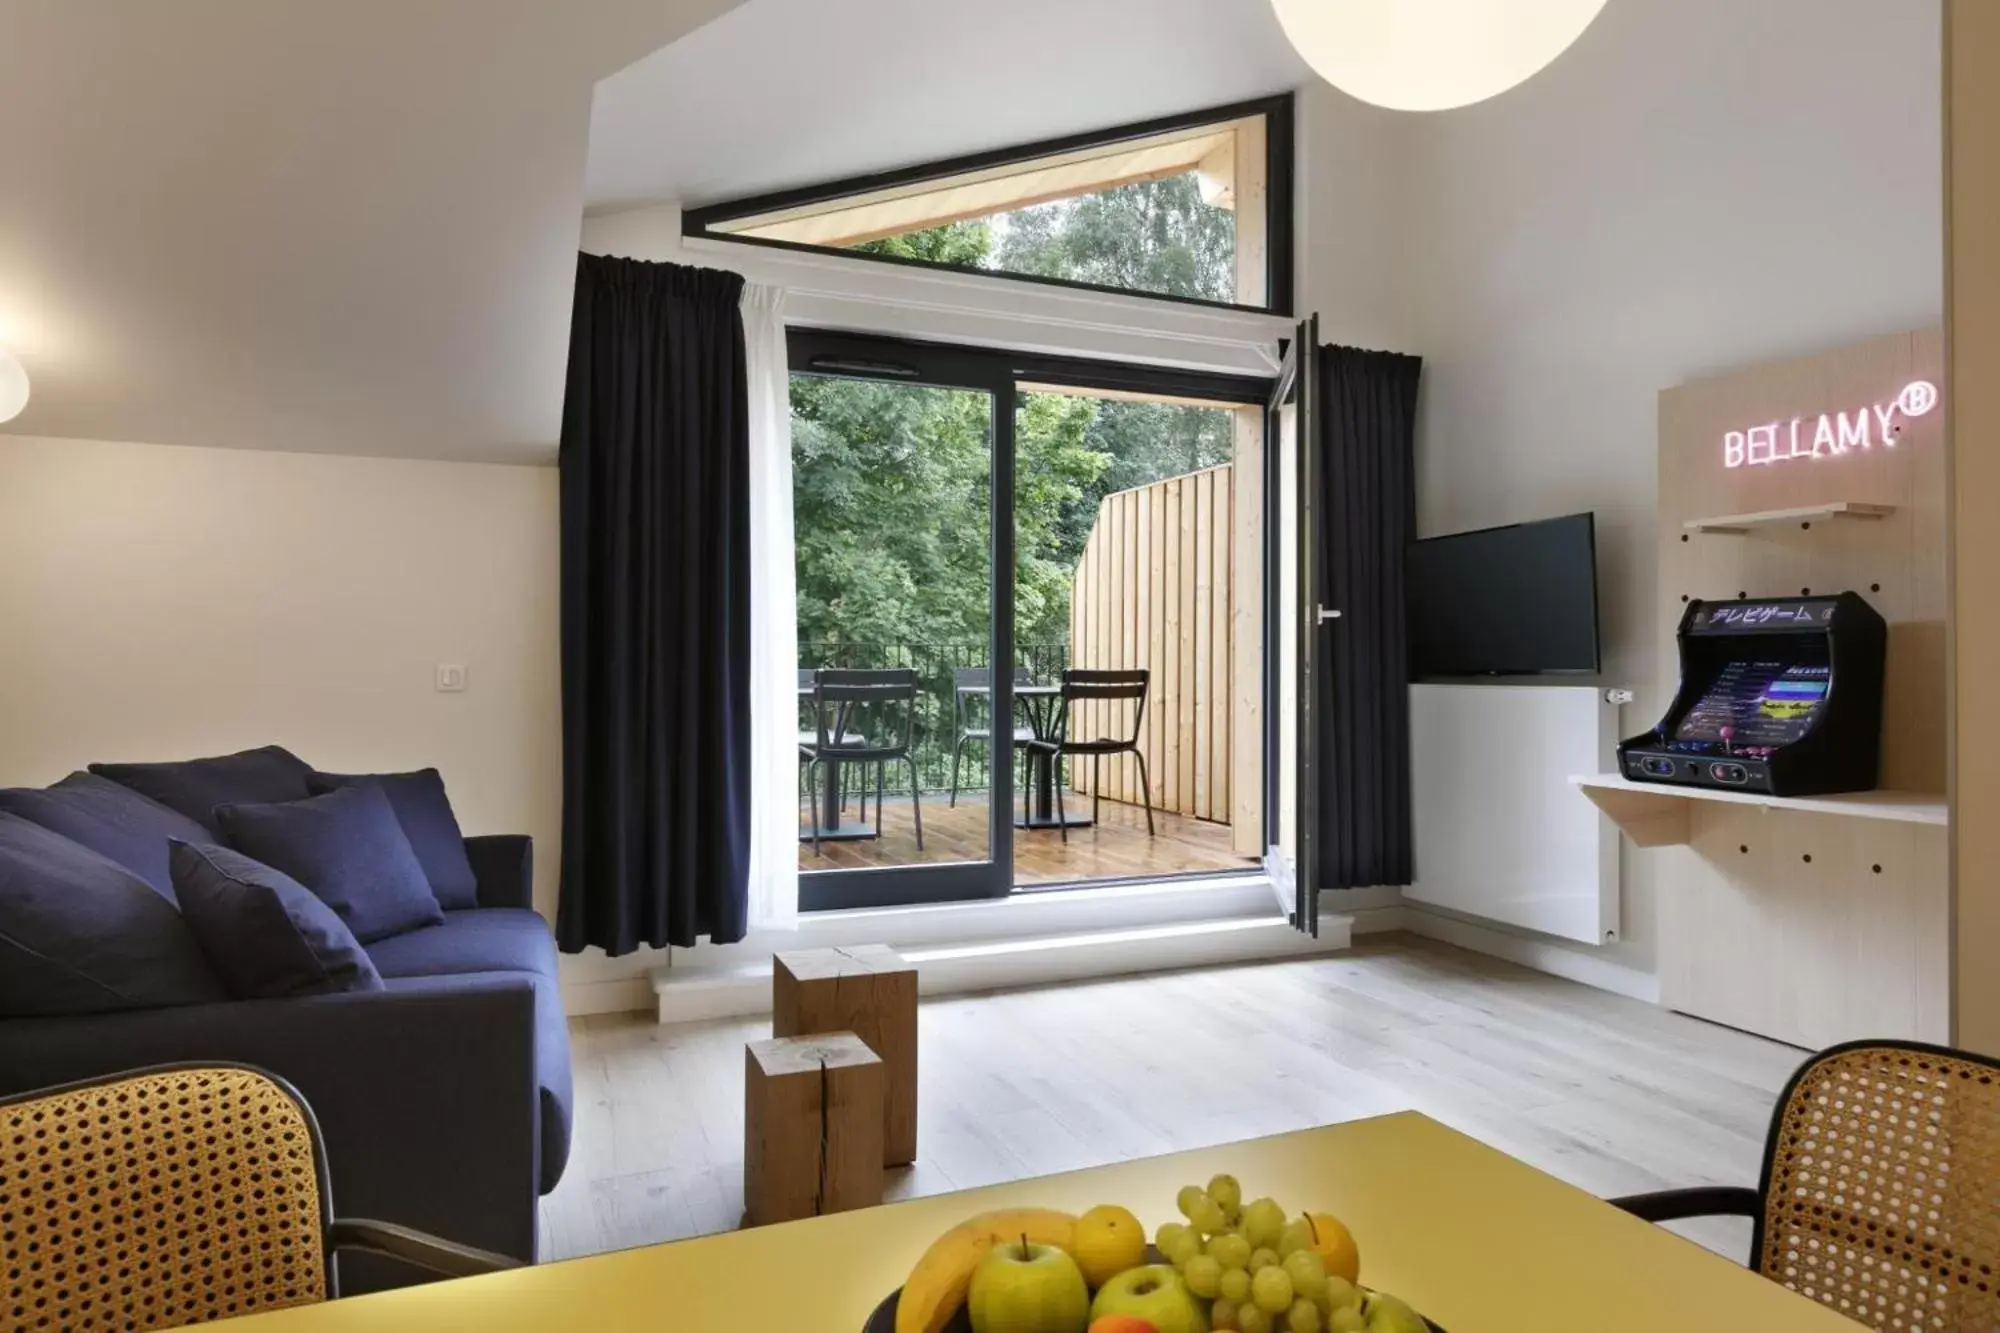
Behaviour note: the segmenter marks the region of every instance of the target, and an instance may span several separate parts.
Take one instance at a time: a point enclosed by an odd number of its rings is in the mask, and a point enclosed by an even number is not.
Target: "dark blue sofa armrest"
[[[292,1082],[311,1107],[324,1137],[334,1212],[395,1223],[529,1262],[536,1258],[539,1096],[536,1077],[534,996],[528,977],[497,977],[434,991],[422,987],[79,1016],[0,1021],[0,1094],[25,1091],[152,1065],[181,1061],[224,1060],[259,1066]],[[340,1259],[341,1290],[351,1294],[425,1280],[426,1273],[391,1259],[359,1254]]]
[[[533,908],[533,839],[525,834],[468,836],[463,842],[477,882],[477,900],[480,907]]]

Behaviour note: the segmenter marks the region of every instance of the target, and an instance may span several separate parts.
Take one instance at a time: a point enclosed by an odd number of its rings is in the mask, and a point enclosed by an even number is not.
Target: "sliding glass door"
[[[1272,809],[1266,867],[1279,905],[1300,931],[1317,935],[1318,899],[1314,833],[1317,814],[1314,701],[1322,634],[1340,613],[1321,605],[1315,554],[1320,538],[1314,526],[1320,452],[1314,420],[1318,367],[1317,316],[1299,326],[1289,348],[1270,404],[1268,434],[1274,522],[1267,559],[1271,596],[1268,606],[1274,644],[1266,687],[1272,702],[1270,730]]]
[[[806,911],[1001,896],[1020,888],[1259,870],[1265,835],[1263,512],[1267,382],[801,330],[791,336],[798,659],[801,905]]]
[[[1008,391],[1002,367],[949,350],[799,332],[791,339],[795,530],[799,656],[802,907],[808,910],[999,896],[1008,892],[1008,765],[990,720],[1011,714],[1010,677],[991,666],[1011,659],[1011,581],[993,577],[1011,563],[1012,420],[999,406]]]

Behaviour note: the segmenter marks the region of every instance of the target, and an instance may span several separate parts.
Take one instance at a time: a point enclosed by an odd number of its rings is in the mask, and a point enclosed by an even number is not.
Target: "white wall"
[[[437,765],[467,832],[526,832],[537,838],[537,905],[553,913],[560,802],[557,616],[557,475],[555,469],[0,436],[0,785],[42,785],[92,761],[174,759],[278,741],[311,763],[334,771],[387,771]],[[433,670],[439,662],[465,664],[470,686],[464,693],[436,693]]]
[[[1594,509],[1598,515],[1606,683],[1647,687],[1655,671],[1653,551],[1658,390],[1705,374],[1941,321],[1942,257],[1939,11],[1936,0],[1614,0],[1575,47],[1535,80],[1483,106],[1416,118],[1398,127],[1398,288],[1406,304],[1403,346],[1426,357],[1419,446],[1419,524],[1425,535]],[[1653,917],[1648,858],[1627,851],[1625,943],[1602,954],[1650,971]],[[1625,709],[1628,733],[1653,722]]]

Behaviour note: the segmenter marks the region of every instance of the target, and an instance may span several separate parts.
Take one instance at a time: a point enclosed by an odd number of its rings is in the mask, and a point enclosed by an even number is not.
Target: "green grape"
[[[1287,1324],[1291,1333],[1320,1333],[1322,1325],[1322,1316],[1319,1308],[1313,1301],[1306,1299],[1299,1299],[1292,1304],[1287,1315]]]
[[[1272,1323],[1270,1315],[1255,1304],[1241,1304],[1237,1309],[1237,1327],[1240,1333],[1271,1333]]]
[[[1237,1303],[1227,1298],[1218,1298],[1210,1306],[1210,1328],[1218,1333],[1229,1333],[1237,1328]]]
[[[1163,1248],[1162,1252],[1175,1267],[1184,1269],[1188,1262],[1203,1253],[1201,1238],[1192,1228],[1182,1228],[1179,1234],[1173,1238],[1175,1242],[1174,1248],[1170,1251]]]
[[[1257,1248],[1251,1254],[1248,1266],[1253,1275],[1264,1268],[1275,1267],[1279,1266],[1280,1260],[1276,1252],[1268,1248]]]
[[[1177,1222],[1168,1222],[1160,1225],[1154,1234],[1154,1246],[1171,1262],[1176,1262],[1174,1257],[1182,1242],[1182,1238],[1191,1234],[1190,1230],[1185,1224]]]
[[[1283,1209],[1273,1199],[1261,1198],[1243,1207],[1243,1227],[1246,1236],[1255,1247],[1276,1247],[1283,1233],[1286,1221]]]
[[[1351,1308],[1358,1309],[1362,1303],[1362,1297],[1359,1289],[1345,1278],[1337,1275],[1327,1275],[1325,1298],[1332,1309]]]
[[[1220,1281],[1220,1292],[1223,1297],[1240,1304],[1248,1299],[1251,1286],[1251,1276],[1246,1269],[1238,1267],[1225,1270]]]
[[[1248,1267],[1253,1248],[1248,1240],[1236,1233],[1226,1232],[1213,1238],[1207,1243],[1206,1252],[1217,1259],[1224,1269],[1244,1269]]]
[[[1308,1220],[1301,1216],[1286,1224],[1276,1248],[1281,1257],[1286,1257],[1298,1250],[1313,1248],[1314,1238],[1312,1227]]]
[[[1334,1333],[1365,1333],[1366,1321],[1358,1308],[1353,1306],[1340,1306],[1334,1308],[1328,1320],[1328,1328]]]
[[[1226,1232],[1229,1227],[1221,1207],[1204,1195],[1194,1211],[1188,1215],[1193,1229],[1205,1236],[1213,1236]]]
[[[1282,1268],[1274,1265],[1253,1272],[1251,1298],[1256,1307],[1273,1316],[1285,1313],[1293,1305],[1294,1293],[1291,1279]]]
[[[1329,1276],[1326,1272],[1323,1258],[1315,1250],[1299,1250],[1285,1256],[1281,1265],[1291,1279],[1296,1292],[1307,1299],[1317,1301],[1325,1297],[1329,1286]]]
[[[1187,1261],[1182,1270],[1182,1277],[1188,1290],[1195,1295],[1205,1299],[1214,1297],[1219,1293],[1222,1268],[1218,1261],[1209,1255],[1197,1255]]]
[[[1176,1196],[1176,1206],[1183,1215],[1193,1221],[1198,1207],[1209,1201],[1208,1196],[1200,1187],[1191,1185],[1180,1188]]]
[[[1218,1174],[1209,1181],[1206,1193],[1228,1212],[1234,1212],[1240,1209],[1242,1202],[1241,1186],[1235,1177],[1225,1174]]]

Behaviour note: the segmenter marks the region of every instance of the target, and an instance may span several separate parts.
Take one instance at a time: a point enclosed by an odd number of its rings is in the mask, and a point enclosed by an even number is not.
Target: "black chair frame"
[[[1723,1216],[1746,1217],[1754,1220],[1748,1269],[1761,1273],[1764,1265],[1768,1206],[1781,1133],[1790,1103],[1802,1082],[1827,1060],[1858,1050],[1889,1050],[1956,1060],[1984,1066],[2000,1073],[2000,1061],[1965,1051],[1924,1043],[1896,1040],[1866,1039],[1837,1044],[1815,1053],[1802,1062],[1778,1095],[1767,1133],[1758,1187],[1726,1186],[1686,1187],[1619,1197],[1607,1200],[1614,1206],[1645,1221],[1657,1223]]]
[[[876,774],[876,807],[878,823],[882,817],[886,764],[901,759],[910,769],[917,850],[923,850],[920,778],[914,757],[917,674],[913,668],[862,670],[825,668],[814,673],[814,701],[815,743],[800,746],[801,758],[806,761],[807,785],[811,789],[817,768],[826,763],[874,765]],[[900,736],[872,742],[864,737],[852,738],[847,730],[850,719],[858,713],[863,719],[901,704]],[[812,803],[812,843],[815,853],[819,852],[821,831],[817,800]]]
[[[1149,777],[1144,753],[1139,748],[1149,690],[1149,669],[1101,669],[1071,668],[1063,672],[1061,692],[1048,736],[1026,742],[1025,749],[1047,755],[1050,763],[1059,766],[1053,777],[1057,819],[1062,840],[1067,843],[1067,825],[1063,803],[1064,785],[1059,767],[1063,757],[1085,755],[1092,757],[1092,815],[1095,822],[1101,802],[1101,759],[1129,753],[1137,762],[1149,838],[1155,836]],[[1123,738],[1103,737],[1087,740],[1069,739],[1073,703],[1079,702],[1136,700],[1130,734]]]
[[[952,756],[949,806],[955,808],[959,785],[961,754],[969,741],[991,741],[993,736],[992,689],[994,674],[992,668],[962,668],[954,670],[954,725],[956,733]],[[1034,737],[1031,728],[1013,728],[1012,749],[1022,751],[1025,762],[1025,744]],[[986,699],[987,725],[983,727],[973,725],[973,713],[976,699]],[[1026,667],[1017,667],[1014,672],[1014,685],[1032,684],[1032,675]]]

